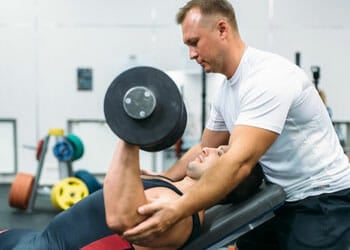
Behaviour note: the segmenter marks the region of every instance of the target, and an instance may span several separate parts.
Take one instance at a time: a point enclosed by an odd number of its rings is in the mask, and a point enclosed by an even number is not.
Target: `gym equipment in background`
[[[35,179],[33,175],[25,173],[18,173],[15,178],[11,187],[9,194],[9,202],[10,206],[22,209],[26,209],[28,205],[30,197],[32,192]]]
[[[39,182],[44,164],[45,158],[49,145],[51,137],[55,137],[56,141],[53,149],[53,153],[58,161],[59,179],[64,179],[69,177],[73,177],[72,162],[81,158],[84,152],[84,147],[82,142],[78,136],[72,134],[64,135],[64,129],[50,129],[46,136],[38,142],[35,156],[38,161],[37,169],[35,176],[27,173],[18,173],[15,178],[11,186],[9,193],[9,198],[8,202],[11,207],[22,209],[28,212],[32,212],[35,202],[39,186]],[[65,203],[61,200],[65,198],[60,197],[61,201],[54,202],[54,205]],[[56,198],[60,196],[52,195]],[[67,189],[70,187],[66,184]],[[62,206],[60,209],[64,209]]]
[[[88,189],[90,194],[102,188],[102,184],[98,181],[96,177],[87,171],[85,170],[77,170],[76,172],[75,170],[74,177],[75,177],[83,181],[85,185],[86,185]]]
[[[55,207],[61,210],[65,210],[76,204],[78,202],[89,195],[89,191],[87,185],[81,180],[75,177],[69,177],[60,181],[53,186],[51,193],[51,200]]]

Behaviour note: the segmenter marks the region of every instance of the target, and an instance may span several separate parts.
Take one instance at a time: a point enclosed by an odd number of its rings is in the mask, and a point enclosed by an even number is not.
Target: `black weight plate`
[[[139,145],[141,147],[146,147],[151,145],[160,144],[165,141],[167,137],[175,131],[182,113],[184,104],[182,98],[176,85],[170,77],[162,71],[151,67],[136,67],[123,72],[113,80],[106,93],[104,101],[104,111],[107,123],[115,134],[122,139],[131,144]],[[147,88],[152,91],[156,98],[156,106],[152,114],[148,117],[144,119],[133,119],[126,113],[123,107],[123,99],[126,92],[131,88],[137,86],[142,86]]]
[[[150,152],[154,152],[159,151],[165,148],[167,148],[175,144],[178,139],[180,139],[183,134],[186,127],[187,121],[187,112],[184,104],[183,107],[180,119],[179,118],[178,123],[174,131],[173,131],[164,139],[165,140],[158,143],[158,144],[141,147],[142,150]]]

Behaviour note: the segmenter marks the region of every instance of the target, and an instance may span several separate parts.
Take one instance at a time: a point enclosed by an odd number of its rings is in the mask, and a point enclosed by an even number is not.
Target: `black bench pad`
[[[280,186],[273,184],[263,184],[258,192],[249,199],[238,204],[217,205],[207,210],[205,214],[205,219],[201,235],[189,244],[183,249],[187,250],[194,249],[216,249],[235,240],[241,235],[256,227],[274,216],[274,211],[284,203],[285,199],[285,194],[283,190]]]

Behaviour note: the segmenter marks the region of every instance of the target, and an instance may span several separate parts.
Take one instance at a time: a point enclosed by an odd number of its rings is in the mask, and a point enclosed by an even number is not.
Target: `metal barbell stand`
[[[50,129],[48,135],[45,136],[42,149],[39,156],[38,165],[30,197],[28,203],[28,205],[25,211],[28,213],[31,213],[35,204],[36,197],[39,186],[39,183],[47,151],[50,141],[50,137],[55,136],[57,141],[63,140],[64,133],[64,129]],[[67,162],[59,161],[59,166],[58,164],[59,171],[59,175],[60,179],[63,179],[73,175],[73,172],[71,162]]]

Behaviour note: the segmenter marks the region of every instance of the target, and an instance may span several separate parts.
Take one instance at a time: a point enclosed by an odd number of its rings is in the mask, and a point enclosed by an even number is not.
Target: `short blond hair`
[[[233,6],[226,0],[191,0],[185,4],[182,8],[180,8],[176,16],[176,21],[178,24],[182,24],[189,10],[193,8],[199,8],[202,14],[206,16],[209,16],[217,14],[221,15],[226,18],[231,26],[234,30],[238,31],[238,26],[237,24],[235,12]]]

